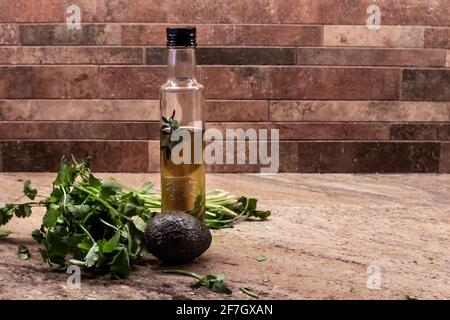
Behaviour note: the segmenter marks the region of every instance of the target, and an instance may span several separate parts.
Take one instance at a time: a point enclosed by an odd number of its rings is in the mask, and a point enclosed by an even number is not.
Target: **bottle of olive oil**
[[[160,141],[162,212],[168,212],[179,211],[191,214],[204,221],[205,217],[205,165],[203,159],[204,106],[203,87],[196,79],[196,63],[195,58],[196,36],[196,28],[192,27],[167,28],[168,64],[167,68],[168,78],[166,82],[161,88],[160,95],[161,121]]]

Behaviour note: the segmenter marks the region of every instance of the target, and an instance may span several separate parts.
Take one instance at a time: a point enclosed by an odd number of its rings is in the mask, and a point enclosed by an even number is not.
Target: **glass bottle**
[[[167,28],[168,62],[167,66],[168,78],[161,88],[160,93],[161,125],[160,139],[161,177],[161,190],[162,212],[184,212],[194,215],[204,222],[205,216],[205,165],[203,159],[204,144],[203,140],[204,126],[204,103],[203,86],[196,80],[196,63],[195,58],[196,36],[196,28],[190,27],[183,28]]]

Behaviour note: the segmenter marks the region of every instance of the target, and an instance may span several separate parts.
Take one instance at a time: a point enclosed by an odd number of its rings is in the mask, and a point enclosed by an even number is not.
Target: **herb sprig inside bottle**
[[[172,114],[168,119],[166,116],[162,116],[163,124],[161,127],[161,132],[165,137],[161,142],[160,147],[164,152],[167,159],[170,159],[172,150],[175,146],[183,141],[183,136],[179,135],[178,137],[174,137],[175,131],[179,129],[178,121],[174,119],[176,113],[174,109]]]

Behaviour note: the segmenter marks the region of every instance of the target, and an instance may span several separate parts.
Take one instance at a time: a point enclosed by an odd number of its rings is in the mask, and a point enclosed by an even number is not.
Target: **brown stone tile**
[[[382,24],[399,25],[434,25],[438,26],[443,25],[449,25],[450,6],[447,0],[442,0],[437,1],[433,0],[415,1],[403,0],[382,0],[375,3],[380,6],[382,13]],[[373,4],[373,0],[365,0],[366,3]]]
[[[392,124],[391,129],[391,140],[419,140],[446,141],[450,140],[450,124],[410,124]]]
[[[120,25],[116,25],[112,24],[106,25],[97,24],[93,25],[83,25],[81,30],[69,30],[65,24],[57,25],[46,25],[42,24],[36,25],[27,25],[19,25],[20,37],[20,44],[25,45],[109,45],[121,45],[121,30]]]
[[[0,1],[0,22],[26,22],[30,23],[55,22],[64,22],[66,18],[66,0],[42,0],[38,1],[20,0],[12,1]]]
[[[121,48],[116,47],[114,48],[97,48],[96,50],[97,60],[96,64],[144,64],[144,60],[143,56],[144,52],[142,48]]]
[[[133,45],[146,46],[144,45],[153,46],[166,46],[167,41],[166,38],[166,29],[169,25],[151,24],[143,24],[138,25],[121,25],[121,33],[122,45],[133,46]]]
[[[296,53],[294,48],[269,48],[265,47],[255,48],[220,48],[205,47],[196,49],[196,56],[197,64],[202,65],[292,65],[296,63]],[[146,63],[150,65],[163,65],[167,63],[167,48],[146,48]]]
[[[75,67],[38,67],[0,67],[0,98],[25,99],[29,99],[62,98],[67,99],[78,98],[85,99],[96,98],[100,96],[99,67],[83,67],[79,66]]]
[[[443,50],[405,49],[383,49],[373,48],[371,49],[359,48],[300,48],[297,51],[297,64],[302,65],[316,65],[371,66],[395,66],[440,67],[445,66],[446,52]]]
[[[19,35],[18,28],[16,25],[8,24],[0,24],[0,45],[10,45],[17,44]]]
[[[450,70],[418,69],[407,69],[403,71],[402,95],[401,100],[411,100],[418,101],[416,100],[435,101],[450,101]]]
[[[249,151],[249,142],[244,143],[246,149],[245,160],[245,164],[237,164],[237,147],[235,146],[234,154],[235,164],[226,164],[225,161],[226,148],[224,146],[224,164],[211,164],[207,166],[207,172],[236,173],[260,173],[262,167],[268,167],[268,165],[264,165],[260,163],[259,158],[257,164],[249,164],[249,159],[248,155]],[[298,148],[296,142],[280,142],[279,147],[279,172],[297,172],[298,166]],[[270,154],[271,143],[268,143],[267,149],[268,149]],[[244,157],[240,156],[241,160]]]
[[[368,17],[367,10],[369,5],[374,4],[373,0],[344,1],[340,0],[242,0],[238,1],[228,0],[217,1],[211,0],[199,0],[192,2],[177,0],[169,0],[168,4],[169,16],[169,22],[184,23],[285,23],[312,24],[354,24],[365,25]],[[375,4],[379,6],[382,12],[382,24],[389,25],[409,24],[414,25],[448,25],[448,18],[450,14],[450,9],[447,0],[435,0],[414,1],[402,0],[398,1],[388,0],[378,0]]]
[[[201,24],[197,26],[197,41],[200,47],[205,46],[316,46],[321,44],[322,30],[322,26],[282,25],[247,25],[237,24],[233,25],[215,24]],[[122,25],[122,45],[129,45],[166,46],[166,36],[165,32],[167,25],[160,25],[156,24],[148,25]]]
[[[102,98],[137,99],[157,99],[159,96],[159,91],[160,87],[166,78],[166,71],[165,67],[102,67],[101,71],[102,85]]]
[[[268,102],[263,100],[211,100],[206,102],[205,109],[205,117],[207,121],[268,121]]]
[[[16,121],[12,122],[2,122],[0,125],[0,140],[43,140],[47,139],[58,140],[80,140],[84,139],[101,140],[142,140],[159,139],[159,123],[155,122],[82,122],[75,121],[67,122],[45,122]]]
[[[366,0],[348,2],[336,0],[319,0],[315,1],[299,0],[277,0],[277,13],[278,21],[284,23],[308,23],[331,24],[365,24],[368,16],[366,13],[368,5],[369,5]]]
[[[201,72],[203,83],[205,86],[205,94],[207,98],[214,99],[266,99],[273,95],[272,90],[273,85],[271,77],[271,69],[266,67],[202,67]]]
[[[23,120],[32,121],[118,121],[159,121],[159,101],[155,100],[78,100],[72,99],[70,100],[0,100],[0,121],[19,121]]]
[[[436,173],[439,169],[440,144],[432,142],[348,142],[300,142],[298,147],[299,149],[299,172],[310,173],[394,173]]]
[[[165,65],[167,64],[168,54],[168,49],[165,47],[153,47],[149,48],[145,48],[145,64],[150,65]],[[198,57],[198,53],[197,56],[197,64],[199,64]],[[197,49],[197,53],[198,51],[200,49]]]
[[[441,48],[450,49],[450,28],[427,28],[425,31],[425,47],[430,48]]]
[[[424,44],[424,28],[415,26],[382,26],[380,30],[371,30],[364,26],[355,26],[329,25],[324,27],[324,46],[340,46],[373,47],[389,47],[412,48],[423,48]]]
[[[407,122],[441,122],[450,121],[450,104],[443,102],[411,102],[389,101],[313,101],[309,100],[299,101],[286,100],[282,101],[270,101],[270,121],[376,121]]]
[[[370,68],[344,68],[290,67],[202,67],[202,78],[205,88],[207,97],[213,99],[346,99],[356,100],[361,99],[386,100],[397,100],[399,93],[399,71],[394,69]]]
[[[450,68],[450,50],[448,51],[447,51],[446,66],[448,68]]]
[[[80,100],[0,100],[0,121],[112,121],[159,121],[160,117],[159,104],[159,100]],[[205,118],[209,121],[268,121],[268,102],[263,100],[214,100],[205,102]]]
[[[338,0],[319,0],[315,1],[301,0],[278,0],[278,17],[280,22],[287,23],[312,23],[335,24],[356,24],[365,25],[369,15],[367,12],[369,5],[375,4],[380,7],[382,14],[382,25],[443,25],[448,24],[448,18],[450,11],[448,4],[445,0],[438,1],[428,0],[423,1],[393,0],[380,0],[375,2],[371,0],[346,1]]]
[[[148,141],[148,165],[147,172],[160,172],[160,141],[158,140],[151,140],[153,141]]]
[[[3,171],[10,172],[37,171],[56,171],[59,166],[60,159],[64,155],[69,157],[73,154],[76,158],[80,159],[88,156],[92,157],[93,161],[92,170],[98,172],[146,172],[148,165],[148,141],[84,141],[0,141],[1,156],[3,167]]]
[[[77,0],[77,4],[82,8],[82,20],[88,22],[128,22],[132,23],[151,22],[167,22],[167,5],[165,0],[133,0],[131,3],[126,0]]]
[[[197,49],[197,59],[199,64],[208,65],[292,65],[296,63],[296,53],[294,48],[272,48],[262,47],[260,48],[201,48]]]
[[[0,47],[0,64],[87,64],[143,64],[143,48],[100,47],[98,48],[94,47]]]
[[[239,0],[241,1],[229,0],[216,1],[210,0],[196,0],[192,1],[174,0],[168,0],[168,18],[169,22],[178,23],[264,23],[272,23],[277,22],[276,7],[279,1],[267,0]]]
[[[441,146],[440,157],[440,161],[439,172],[442,173],[450,173],[450,143],[442,143]]]
[[[233,130],[238,129],[253,129],[257,132],[261,129],[278,129],[281,140],[389,140],[389,125],[385,124],[371,123],[306,123],[284,122],[261,122],[255,123],[231,122],[227,123],[219,122],[214,123],[207,123],[206,128],[212,128],[219,129],[225,137],[225,133],[227,129]]]
[[[198,43],[201,46],[316,46],[321,45],[322,39],[322,26],[284,25],[197,25]]]
[[[279,158],[280,164],[279,172],[281,173],[285,172],[294,173],[298,172],[298,143],[294,142],[280,142]]]

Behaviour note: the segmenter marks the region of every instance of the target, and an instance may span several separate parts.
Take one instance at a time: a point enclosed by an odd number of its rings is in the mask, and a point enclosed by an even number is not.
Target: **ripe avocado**
[[[145,241],[149,252],[166,264],[179,264],[187,262],[202,255],[210,246],[212,241],[212,236],[210,231],[205,224],[195,217],[187,213],[175,212],[157,214],[151,219],[146,228],[145,235]]]

